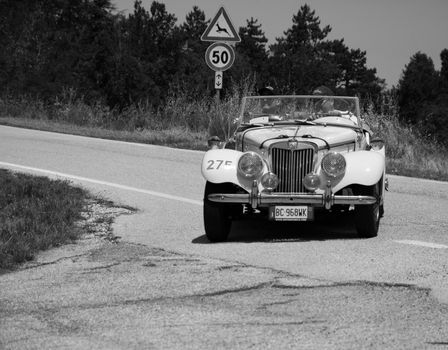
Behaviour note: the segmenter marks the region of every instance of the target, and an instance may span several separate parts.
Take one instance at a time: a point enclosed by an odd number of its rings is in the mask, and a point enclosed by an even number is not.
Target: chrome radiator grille
[[[313,165],[314,149],[310,148],[296,150],[277,148],[272,148],[271,151],[272,171],[278,176],[279,181],[279,185],[275,192],[305,192],[306,190],[303,185],[303,179],[305,175],[313,170]]]

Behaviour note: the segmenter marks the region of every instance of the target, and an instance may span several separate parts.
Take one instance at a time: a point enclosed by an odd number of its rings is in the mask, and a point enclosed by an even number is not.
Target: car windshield
[[[357,97],[325,96],[316,96],[252,96],[243,98],[242,107],[239,121],[243,124],[259,124],[281,122],[294,122],[302,120],[315,120],[317,124],[320,118],[329,117],[349,117],[357,125],[359,121],[359,102]],[[325,118],[324,122],[331,122],[331,119]]]

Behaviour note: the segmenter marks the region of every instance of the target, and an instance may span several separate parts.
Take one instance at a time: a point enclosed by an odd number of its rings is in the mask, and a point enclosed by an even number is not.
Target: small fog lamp
[[[321,182],[320,178],[317,174],[313,173],[308,173],[304,178],[303,183],[306,189],[310,190],[311,191],[315,191],[320,186]]]
[[[271,172],[268,172],[262,176],[261,183],[264,188],[270,191],[274,190],[278,185],[278,179],[277,175]]]
[[[254,152],[245,152],[240,158],[238,162],[238,172],[246,178],[256,178],[261,175],[263,168],[263,161],[260,155]]]
[[[322,163],[321,165],[323,170],[328,176],[333,177],[337,177],[342,175],[345,173],[346,163],[344,156],[342,154],[334,152],[328,152],[323,158]]]

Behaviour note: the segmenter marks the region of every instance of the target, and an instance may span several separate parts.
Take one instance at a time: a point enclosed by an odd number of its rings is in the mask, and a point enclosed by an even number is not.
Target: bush
[[[395,174],[409,176],[441,180],[448,181],[448,159],[445,155],[447,152],[447,147],[439,143],[435,139],[431,139],[426,135],[422,134],[422,131],[416,127],[407,125],[400,121],[396,115],[383,115],[376,113],[366,113],[363,117],[371,127],[374,135],[383,139],[386,145],[386,171],[391,174]]]
[[[240,110],[242,97],[251,95],[254,84],[253,80],[248,78],[242,82],[241,86],[233,84],[231,89],[227,96],[226,95],[222,101],[215,101],[211,104],[209,114],[208,132],[210,136],[217,136],[224,141],[228,141],[232,136],[236,128]]]
[[[81,218],[81,213],[84,208],[87,195],[84,190],[72,187],[65,181],[52,181],[43,177],[34,177],[22,174],[15,174],[3,169],[0,169],[0,211],[0,268],[8,267],[13,264],[32,259],[36,251],[45,249],[54,245],[76,238],[79,233],[74,223]]]

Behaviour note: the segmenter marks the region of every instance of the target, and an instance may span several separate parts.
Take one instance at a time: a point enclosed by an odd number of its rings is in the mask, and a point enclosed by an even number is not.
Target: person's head
[[[258,92],[260,96],[272,96],[274,95],[274,91],[273,87],[269,86],[266,86],[259,89]]]
[[[323,98],[320,102],[320,107],[322,111],[322,112],[327,113],[333,110],[334,110],[334,103],[333,99],[329,98]],[[334,96],[334,95],[333,91],[329,88],[325,86],[320,86],[313,90],[313,95],[322,96]]]
[[[322,112],[327,113],[328,113],[334,110],[334,101],[335,100],[326,98],[321,101],[320,105]]]
[[[322,85],[314,89],[312,94],[314,95],[323,96],[334,96],[334,95],[333,91],[329,88],[325,86]]]

